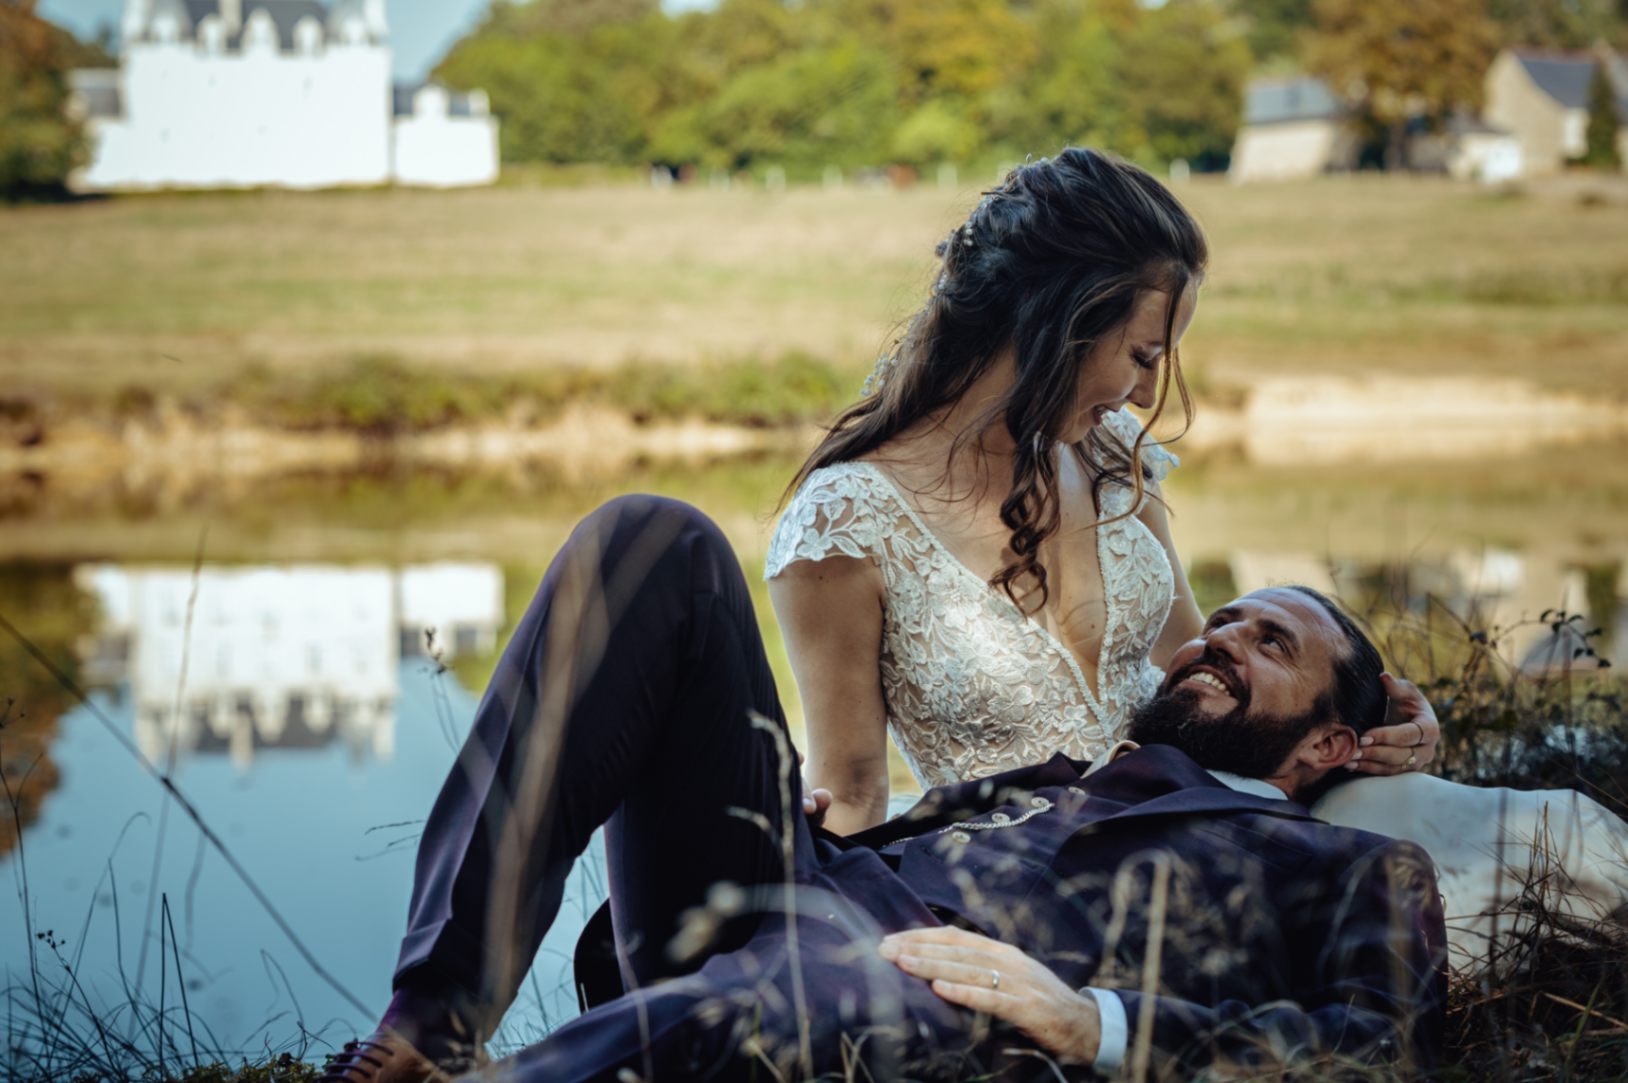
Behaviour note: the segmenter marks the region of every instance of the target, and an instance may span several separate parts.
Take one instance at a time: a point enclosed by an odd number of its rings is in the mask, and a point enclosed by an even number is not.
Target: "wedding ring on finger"
[[[1000,975],[998,970],[992,969],[991,972],[991,985],[992,989],[997,990],[1000,988]]]
[[[1422,746],[1425,742],[1425,735],[1422,726],[1422,724],[1415,720],[1413,724],[1418,728],[1419,738],[1415,743],[1413,747],[1417,747]]]

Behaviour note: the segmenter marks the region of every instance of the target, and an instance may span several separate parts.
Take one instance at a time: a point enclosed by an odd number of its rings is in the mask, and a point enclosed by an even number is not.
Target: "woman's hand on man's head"
[[[1392,724],[1371,729],[1360,740],[1360,748],[1348,765],[1351,770],[1374,775],[1393,775],[1423,768],[1434,760],[1440,737],[1440,727],[1432,707],[1417,686],[1409,681],[1385,672],[1381,678],[1390,703],[1390,717],[1395,720]]]

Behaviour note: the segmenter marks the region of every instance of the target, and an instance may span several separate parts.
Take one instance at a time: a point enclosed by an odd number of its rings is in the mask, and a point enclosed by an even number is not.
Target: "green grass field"
[[[147,392],[228,396],[245,373],[265,385],[370,355],[437,370],[443,378],[531,379],[569,367],[750,362],[801,354],[858,374],[922,298],[934,272],[933,248],[977,196],[971,185],[958,189],[653,190],[641,187],[159,195],[0,211],[0,387],[51,401],[105,401]],[[1628,393],[1628,199],[1581,196],[1578,184],[1514,193],[1487,192],[1432,178],[1348,177],[1288,186],[1235,187],[1209,179],[1177,188],[1211,233],[1214,264],[1185,353],[1197,388],[1217,394],[1267,372],[1490,374],[1526,377],[1544,385]]]

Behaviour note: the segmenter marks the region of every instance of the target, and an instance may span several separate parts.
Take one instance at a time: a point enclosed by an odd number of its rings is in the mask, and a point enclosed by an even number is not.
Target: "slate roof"
[[[295,47],[294,31],[297,24],[307,16],[315,18],[319,24],[325,24],[328,12],[324,4],[317,0],[243,0],[241,7],[244,26],[255,11],[265,9],[276,26],[280,48],[291,52]],[[204,17],[219,13],[218,0],[184,0],[193,32]],[[242,26],[227,38],[227,47],[232,50],[241,46]]]
[[[86,115],[91,118],[117,118],[122,116],[122,99],[119,83],[119,71],[115,69],[78,69],[69,72],[70,90],[81,99],[86,109]]]
[[[1589,94],[1595,71],[1601,62],[1601,56],[1594,52],[1565,53],[1515,49],[1514,55],[1537,87],[1564,108],[1587,110],[1589,106]],[[1628,63],[1620,56],[1611,54],[1606,57],[1607,74],[1613,86],[1620,122],[1628,125]]]
[[[1332,120],[1343,116],[1342,106],[1322,81],[1308,76],[1251,80],[1245,91],[1244,124],[1259,125],[1309,120]]]

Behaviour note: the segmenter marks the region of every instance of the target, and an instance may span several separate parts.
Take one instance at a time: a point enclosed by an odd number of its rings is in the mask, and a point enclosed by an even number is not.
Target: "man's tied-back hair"
[[[1305,585],[1292,585],[1290,589],[1316,599],[1345,634],[1348,649],[1340,653],[1334,664],[1334,685],[1332,691],[1332,707],[1338,718],[1360,735],[1383,723],[1387,707],[1387,697],[1380,679],[1384,666],[1379,651],[1357,624],[1333,601],[1319,591]]]

